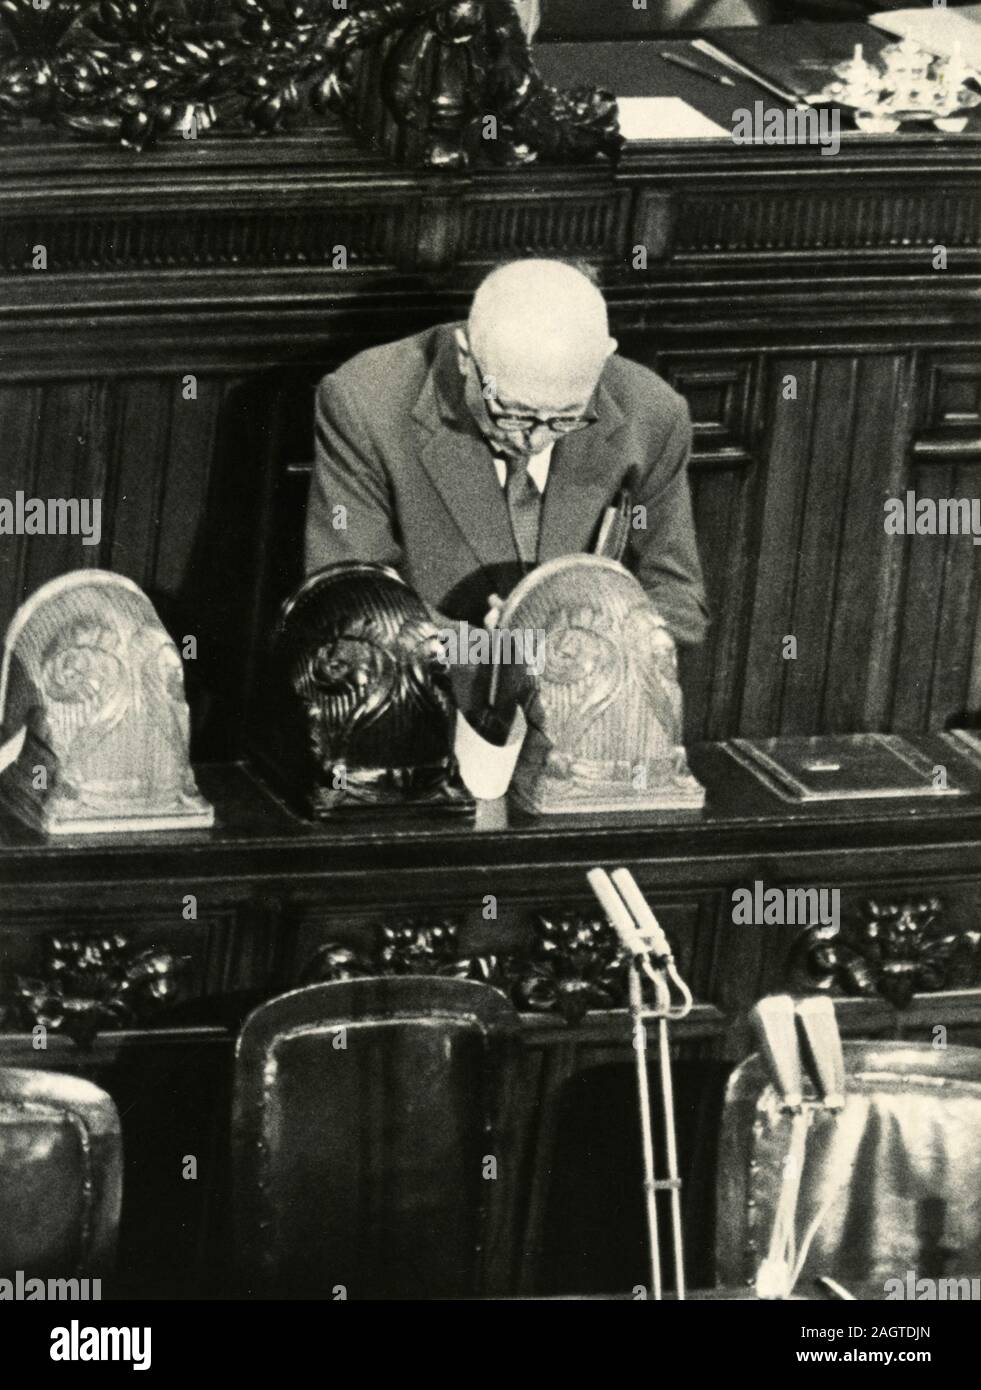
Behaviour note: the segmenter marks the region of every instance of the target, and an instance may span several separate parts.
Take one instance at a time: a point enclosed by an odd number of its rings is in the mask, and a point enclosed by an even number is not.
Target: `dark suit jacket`
[[[481,625],[492,593],[506,597],[522,574],[504,499],[490,453],[465,405],[452,324],[359,354],[319,383],[316,401],[316,461],[310,489],[306,527],[306,572],[343,559],[369,560],[393,566],[432,608],[449,618]],[[652,371],[614,355],[605,368],[593,403],[600,419],[589,428],[555,442],[542,510],[539,561],[592,548],[605,507],[626,487],[634,503],[647,508],[647,530],[633,529],[625,558],[679,642],[699,642],[708,623],[686,478],[692,431],[685,401]],[[334,526],[334,516],[346,520],[346,529]]]

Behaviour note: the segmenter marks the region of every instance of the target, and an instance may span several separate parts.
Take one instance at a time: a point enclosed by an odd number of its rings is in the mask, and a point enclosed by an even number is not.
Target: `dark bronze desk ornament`
[[[524,650],[536,646],[531,634],[539,634],[535,664],[501,665],[496,669],[491,704],[522,705],[528,726],[511,787],[511,798],[524,809],[542,814],[701,808],[705,792],[689,771],[682,741],[682,706],[674,644],[662,620],[637,580],[618,561],[593,555],[579,554],[552,560],[533,570],[513,591],[501,614],[501,633],[522,635]]]
[[[23,821],[49,834],[87,834],[212,826],[214,809],[200,796],[189,763],[189,722],[180,656],[146,595],[133,581],[112,572],[88,569],[68,573],[44,585],[20,607],[7,630],[0,677],[0,801]]]
[[[255,756],[289,801],[313,819],[359,810],[408,809],[467,814],[475,807],[459,779],[452,746],[455,709],[435,625],[415,592],[391,569],[372,563],[343,562],[326,567],[308,578],[283,605],[273,634],[271,666],[262,726],[254,742]]]

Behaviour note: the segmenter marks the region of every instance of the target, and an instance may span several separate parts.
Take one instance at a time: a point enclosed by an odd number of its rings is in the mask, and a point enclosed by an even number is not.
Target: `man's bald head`
[[[609,337],[607,311],[602,294],[583,273],[564,263],[542,259],[529,259],[503,265],[491,273],[476,291],[467,326],[469,350],[485,377],[493,378],[497,397],[502,404],[562,412],[589,402],[607,357],[616,345]]]

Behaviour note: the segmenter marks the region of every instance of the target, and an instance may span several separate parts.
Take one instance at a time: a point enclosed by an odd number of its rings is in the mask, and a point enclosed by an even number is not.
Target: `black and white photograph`
[[[301,1372],[271,1330],[316,1302],[319,1332],[337,1337],[351,1303],[656,1302],[641,1327],[692,1355],[790,1375],[809,1363],[950,1366],[981,1301],[981,4],[906,0],[0,0],[0,1306],[0,1326],[35,1368],[170,1372],[194,1327],[218,1339],[244,1371],[259,1326],[274,1370]]]

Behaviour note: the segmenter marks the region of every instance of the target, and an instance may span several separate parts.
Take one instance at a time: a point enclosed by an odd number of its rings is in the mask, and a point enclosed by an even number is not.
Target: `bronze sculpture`
[[[199,795],[189,763],[189,722],[180,656],[146,595],[131,579],[103,570],[78,570],[46,583],[19,609],[7,630],[0,681],[3,746],[0,750],[0,800],[21,819],[51,835],[211,826],[214,809]]]
[[[452,751],[454,707],[436,629],[420,599],[392,569],[372,563],[342,562],[325,567],[309,577],[284,604],[272,638],[272,660],[261,728],[257,730],[252,749],[266,771],[302,813],[317,818],[352,809],[422,807],[456,813],[473,811],[473,803],[460,784]]]
[[[500,617],[500,627],[512,633],[545,631],[544,651],[537,674],[524,666],[498,667],[495,697],[507,707],[511,700],[523,705],[528,728],[511,787],[512,798],[522,807],[535,813],[550,813],[697,808],[703,806],[705,792],[689,772],[682,742],[682,706],[674,644],[662,620],[637,580],[619,562],[599,556],[580,554],[554,559],[531,572],[512,593]]]

